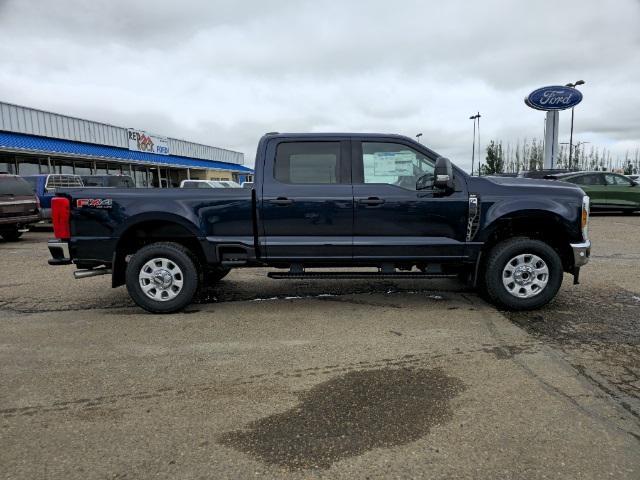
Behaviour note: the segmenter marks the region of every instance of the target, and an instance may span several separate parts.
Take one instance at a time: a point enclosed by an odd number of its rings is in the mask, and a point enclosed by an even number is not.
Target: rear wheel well
[[[197,261],[199,268],[206,264],[206,257],[201,244],[196,236],[187,228],[179,223],[163,220],[152,220],[142,222],[129,227],[121,236],[116,247],[112,268],[112,286],[115,287],[124,284],[125,280],[126,260],[128,256],[133,254],[141,248],[147,245],[158,242],[170,242],[177,243],[188,249]]]

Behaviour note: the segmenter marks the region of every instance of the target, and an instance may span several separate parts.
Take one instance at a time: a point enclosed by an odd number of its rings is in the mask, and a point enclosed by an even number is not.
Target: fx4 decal
[[[88,207],[93,208],[108,209],[112,208],[112,199],[76,199],[76,206],[79,208]]]

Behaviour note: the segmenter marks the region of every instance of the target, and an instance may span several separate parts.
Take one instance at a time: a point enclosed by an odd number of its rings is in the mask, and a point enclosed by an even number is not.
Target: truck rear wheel
[[[490,300],[498,306],[510,310],[527,310],[539,308],[552,300],[561,286],[563,275],[562,262],[557,252],[549,245],[541,241],[527,238],[520,237],[507,240],[496,245],[491,251],[487,260],[484,273],[484,287]]]
[[[131,297],[137,305],[152,313],[171,313],[181,310],[190,303],[198,287],[199,275],[196,265],[196,261],[189,250],[179,244],[170,242],[160,242],[143,247],[132,256],[126,268],[126,286]]]

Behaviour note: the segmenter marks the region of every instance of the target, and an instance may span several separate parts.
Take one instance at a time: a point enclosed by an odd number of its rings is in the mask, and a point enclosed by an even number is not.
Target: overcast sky
[[[543,136],[544,113],[525,107],[523,97],[539,86],[585,80],[583,102],[576,108],[575,139],[604,146],[621,155],[640,146],[640,2],[636,0],[525,1],[317,1],[182,1],[176,2],[117,0],[0,0],[0,100],[242,151],[251,165],[258,137],[267,131],[370,131],[400,133],[412,136],[422,131],[424,143],[467,169],[471,161],[472,121],[467,117],[480,110],[483,148],[489,138],[510,140]],[[561,112],[560,141],[568,141],[570,112]]]

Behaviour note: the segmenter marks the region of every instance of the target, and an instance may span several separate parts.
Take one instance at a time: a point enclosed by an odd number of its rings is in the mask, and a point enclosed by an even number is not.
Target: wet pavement
[[[552,305],[535,312],[507,313],[508,317],[518,325],[546,343],[553,345],[563,356],[570,363],[604,393],[621,405],[640,422],[640,295],[634,292],[603,286],[585,286],[572,292],[563,291]]]
[[[348,373],[317,385],[299,395],[299,403],[290,410],[263,418],[248,425],[247,429],[223,434],[218,441],[222,444],[241,450],[266,462],[294,469],[327,468],[340,459],[361,454],[375,448],[388,448],[413,442],[427,435],[431,427],[450,421],[453,415],[448,401],[465,387],[460,380],[448,376],[440,369],[429,370],[407,367],[399,369],[364,370]]]
[[[572,286],[568,275],[557,299],[542,310],[516,314],[499,312],[462,285],[453,281],[278,281],[265,279],[263,269],[232,272],[217,288],[206,292],[183,313],[165,316],[147,315],[132,305],[123,288],[110,289],[108,276],[73,281],[70,267],[46,267],[45,233],[30,233],[18,244],[0,243],[0,260],[4,274],[0,287],[0,478],[528,478],[638,478],[640,467],[640,341],[640,216],[597,216],[592,223],[593,261],[583,272],[580,286]]]

